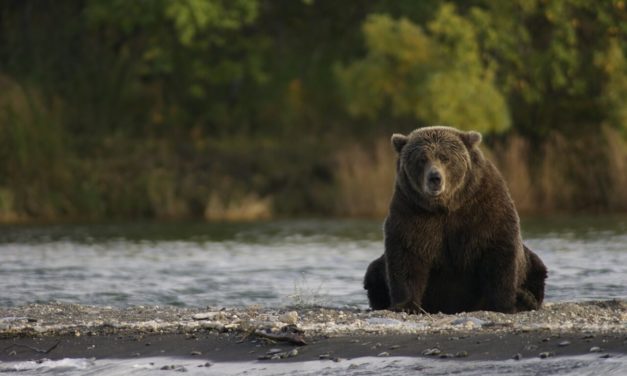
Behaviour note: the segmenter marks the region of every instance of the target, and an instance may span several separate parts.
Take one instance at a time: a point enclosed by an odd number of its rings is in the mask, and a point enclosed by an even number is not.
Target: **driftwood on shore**
[[[32,351],[36,353],[45,355],[50,353],[53,350],[59,345],[60,341],[57,341],[57,342],[48,348],[46,350],[37,348],[32,346],[22,344],[14,343],[6,347],[2,350],[3,352],[12,348],[16,347],[20,347],[25,348]]]
[[[307,345],[307,342],[303,339],[301,335],[294,333],[278,333],[266,332],[262,330],[256,330],[253,332],[255,336],[271,340],[273,341],[286,342],[300,346]]]

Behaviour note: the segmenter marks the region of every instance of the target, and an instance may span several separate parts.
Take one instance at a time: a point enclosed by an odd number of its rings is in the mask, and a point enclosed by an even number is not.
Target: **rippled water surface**
[[[126,375],[151,375],[165,373],[159,369],[165,365],[174,366],[173,371],[194,375],[275,375],[317,376],[322,375],[387,375],[391,376],[418,375],[438,376],[443,375],[460,374],[468,376],[488,376],[507,375],[512,376],[555,375],[624,376],[627,363],[626,358],[617,356],[604,359],[597,356],[586,355],[582,356],[543,359],[528,359],[520,361],[511,360],[494,362],[480,361],[435,361],[423,358],[393,357],[384,359],[380,358],[366,357],[337,362],[325,361],[314,361],[291,363],[265,363],[253,362],[231,363],[217,363],[208,368],[204,366],[205,361],[171,358],[149,358],[122,360],[65,359],[40,363],[31,361],[0,364],[0,373],[10,373],[15,372],[25,376],[45,374],[62,375],[94,375],[101,374],[109,376]]]
[[[122,306],[142,304],[193,306],[237,306],[253,304],[276,306],[315,304],[339,307],[346,306],[367,307],[367,301],[361,283],[367,264],[382,253],[381,221],[300,220],[241,224],[211,224],[197,223],[155,224],[145,223],[0,227],[0,284],[3,288],[0,305],[7,306],[54,300],[87,304]],[[627,218],[622,217],[523,219],[523,233],[526,243],[540,255],[550,270],[546,298],[551,301],[619,298],[627,298]]]

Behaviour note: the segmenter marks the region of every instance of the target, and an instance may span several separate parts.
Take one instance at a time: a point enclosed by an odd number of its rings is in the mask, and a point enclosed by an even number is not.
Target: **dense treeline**
[[[177,218],[240,219],[290,215],[383,215],[395,171],[388,139],[392,132],[406,132],[420,125],[443,124],[482,131],[486,136],[486,152],[501,166],[520,210],[527,212],[587,210],[627,210],[627,12],[624,1],[565,0],[460,1],[366,0],[177,0],[128,1],[124,0],[7,0],[0,2],[0,221],[123,218]]]

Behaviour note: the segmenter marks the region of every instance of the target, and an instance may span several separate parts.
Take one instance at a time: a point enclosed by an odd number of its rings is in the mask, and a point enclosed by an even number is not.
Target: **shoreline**
[[[140,306],[124,309],[66,304],[31,305],[12,308],[0,308],[0,362],[30,360],[73,358],[138,358],[161,356],[201,359],[213,362],[298,362],[314,360],[338,361],[360,357],[417,356],[435,359],[476,360],[502,360],[592,354],[605,357],[624,356],[627,352],[627,300],[609,300],[603,301],[568,303],[548,303],[540,310],[509,315],[492,312],[472,312],[453,315],[415,315],[386,311],[345,310],[333,308],[309,308],[272,310],[258,307],[231,309],[205,308],[147,307]]]
[[[625,335],[602,334],[533,332],[535,333],[509,333],[503,334],[485,333],[456,336],[445,333],[420,336],[408,335],[369,335],[313,338],[304,346],[248,338],[243,340],[239,336],[231,334],[200,333],[194,336],[178,334],[112,335],[81,337],[63,336],[41,337],[22,337],[0,340],[0,361],[35,361],[45,359],[55,360],[67,358],[123,359],[156,357],[185,358],[215,362],[299,362],[319,360],[340,361],[364,357],[421,357],[440,360],[474,361],[478,360],[501,361],[512,359],[522,359],[582,355],[589,354],[607,358],[627,355]]]

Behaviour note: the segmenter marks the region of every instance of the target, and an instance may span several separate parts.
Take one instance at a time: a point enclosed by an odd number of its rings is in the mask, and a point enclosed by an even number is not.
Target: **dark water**
[[[57,301],[116,306],[146,304],[192,306],[236,306],[259,304],[263,306],[318,305],[337,307],[349,306],[366,308],[367,302],[361,283],[367,264],[382,253],[381,221],[300,220],[242,224],[219,224],[187,223],[165,224],[145,223],[0,227],[0,305],[11,306],[40,302]],[[547,289],[547,301],[627,298],[627,217],[580,217],[580,218],[523,219],[523,233],[526,243],[540,255],[550,270]]]

